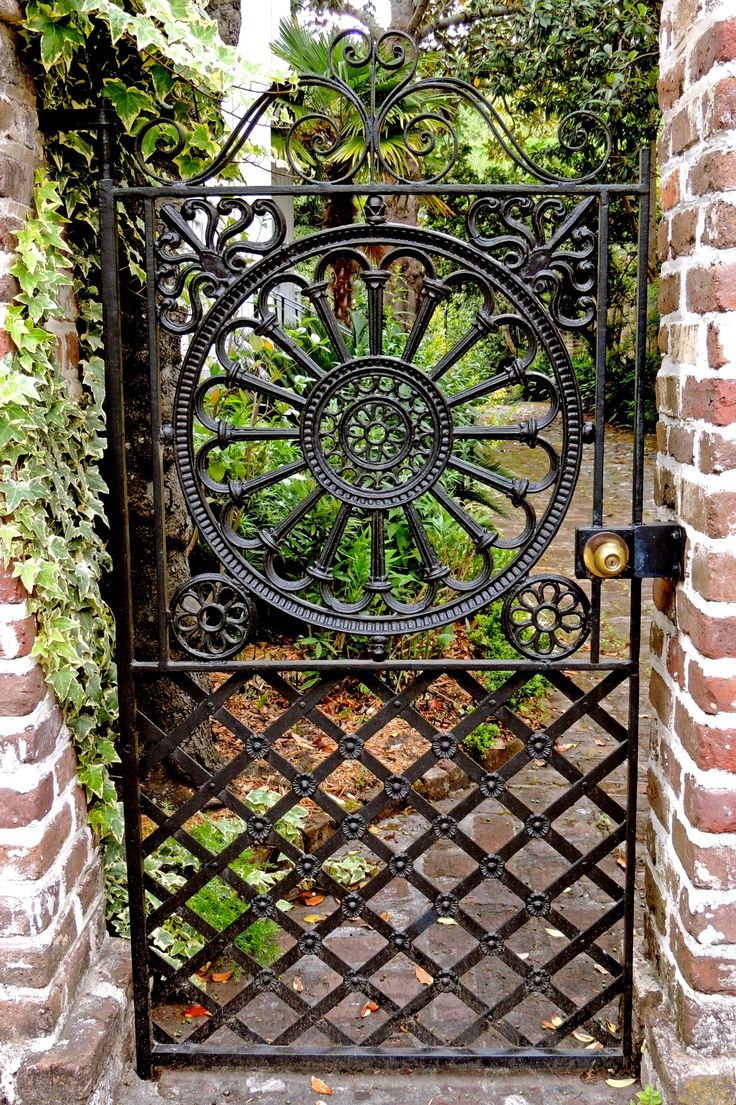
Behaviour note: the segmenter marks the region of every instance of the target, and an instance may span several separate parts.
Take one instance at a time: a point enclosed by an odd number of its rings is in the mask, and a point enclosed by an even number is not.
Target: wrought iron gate
[[[175,162],[180,124],[162,116],[138,134],[142,183],[101,182],[110,444],[115,463],[123,767],[139,1064],[276,1061],[328,1054],[336,1062],[469,1060],[605,1064],[632,1057],[631,984],[641,575],[652,574],[656,545],[642,519],[642,419],[649,174],[646,154],[636,183],[611,181],[607,127],[584,111],[564,120],[546,155],[532,160],[503,118],[473,87],[455,79],[419,79],[415,45],[400,32],[376,41],[345,31],[332,42],[329,71],[258,97],[207,170],[185,182],[166,175]],[[137,222],[145,242],[152,457],[150,473],[156,568],[158,645],[154,656],[138,648],[130,569],[138,549],[127,522],[126,454],[142,445],[127,439],[119,283],[121,233]],[[624,201],[638,219],[638,281],[631,317],[638,342],[631,512],[603,530],[607,291],[612,216]],[[479,118],[510,178],[500,183],[465,183],[459,122]],[[172,581],[167,521],[176,484],[199,536],[192,577]],[[291,238],[282,201],[348,201],[355,221]],[[230,171],[267,121],[283,168],[254,184],[233,183]],[[548,567],[588,449],[592,458],[586,531]],[[605,599],[626,588],[630,606],[630,640],[613,655],[601,639]],[[595,415],[584,422],[572,356],[587,344],[595,363]],[[265,630],[309,637],[316,657],[252,644],[257,607]],[[221,764],[208,770],[186,748],[201,726],[216,733]],[[150,689],[170,682],[190,703],[187,715],[168,716]],[[551,690],[546,714],[522,706],[528,684],[543,674]],[[406,195],[432,205],[415,226],[391,217]],[[162,789],[161,764],[176,750],[189,782]],[[478,645],[477,616],[486,613],[485,631],[507,642],[497,657]],[[452,624],[458,636],[452,649],[433,658]],[[227,906],[216,917],[205,908],[208,894]],[[582,722],[595,729],[568,743]]]

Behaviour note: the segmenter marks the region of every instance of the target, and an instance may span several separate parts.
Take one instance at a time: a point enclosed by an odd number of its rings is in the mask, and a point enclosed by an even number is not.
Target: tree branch
[[[334,14],[348,16],[354,19],[365,27],[374,36],[379,37],[383,32],[383,30],[374,17],[364,10],[356,8],[349,0],[345,0],[339,6],[339,8],[334,9]]]
[[[430,3],[430,0],[418,0],[417,6],[411,19],[407,27],[407,33],[412,34],[420,27]]]
[[[420,27],[417,32],[416,36],[420,41],[440,31],[474,23],[484,19],[493,18],[503,18],[516,13],[517,9],[510,7],[495,7],[473,12],[465,12],[455,15],[437,19]]]

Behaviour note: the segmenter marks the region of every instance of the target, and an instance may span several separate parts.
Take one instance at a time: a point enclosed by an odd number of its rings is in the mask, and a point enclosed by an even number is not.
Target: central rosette
[[[426,374],[392,357],[373,356],[356,359],[322,377],[309,393],[302,416],[302,439],[305,458],[317,482],[340,500],[356,506],[383,509],[408,503],[426,492],[440,478],[452,451],[452,418],[443,394]]]

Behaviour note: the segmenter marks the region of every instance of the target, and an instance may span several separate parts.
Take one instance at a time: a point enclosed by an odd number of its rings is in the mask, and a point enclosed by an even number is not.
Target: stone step
[[[133,1047],[130,949],[128,941],[109,938],[96,961],[91,967],[54,1045],[41,1055],[29,1057],[17,1074],[16,1105],[105,1105],[116,1102],[120,1084],[132,1061]]]

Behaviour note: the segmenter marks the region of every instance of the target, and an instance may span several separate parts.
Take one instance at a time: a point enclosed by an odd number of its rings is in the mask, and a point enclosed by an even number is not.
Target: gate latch
[[[662,578],[681,579],[683,569],[685,536],[683,528],[677,524],[662,523],[658,524],[641,524],[617,527],[601,527],[577,528],[576,535],[575,573],[577,578]]]

